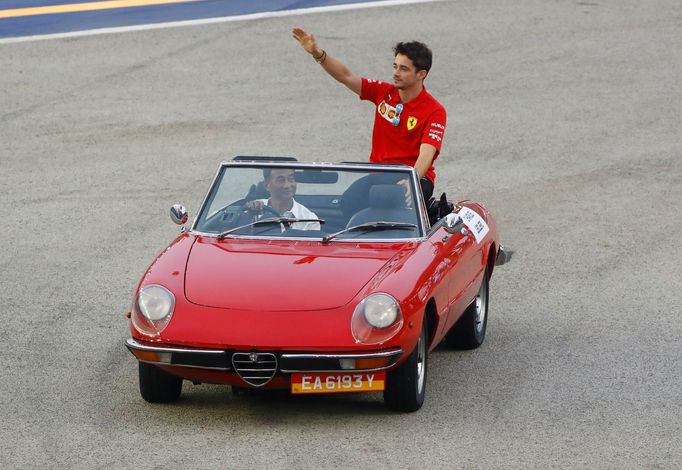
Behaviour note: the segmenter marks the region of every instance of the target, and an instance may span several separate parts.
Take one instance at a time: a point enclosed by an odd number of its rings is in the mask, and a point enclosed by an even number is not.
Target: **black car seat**
[[[445,192],[443,192],[438,200],[434,197],[431,197],[426,203],[427,212],[430,222],[431,226],[435,225],[438,221],[446,215],[454,211],[454,205],[448,201],[447,197]]]
[[[395,184],[378,184],[370,187],[369,192],[369,207],[361,210],[351,217],[347,225],[349,227],[358,225],[369,222],[381,221],[390,222],[401,222],[417,224],[416,210],[412,209],[408,209],[405,204],[405,191],[402,185]]]
[[[250,201],[258,199],[267,199],[271,196],[265,187],[264,183],[262,181],[256,184],[252,184],[249,191],[245,197],[246,201]]]
[[[343,193],[340,202],[340,208],[346,221],[361,210],[369,207],[369,193],[372,186],[380,184],[395,184],[398,180],[406,178],[404,174],[388,173],[376,173],[369,174],[353,182]]]

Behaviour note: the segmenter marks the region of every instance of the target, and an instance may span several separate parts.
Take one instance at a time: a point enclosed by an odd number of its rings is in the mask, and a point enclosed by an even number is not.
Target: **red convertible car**
[[[500,243],[495,221],[483,205],[471,201],[423,200],[416,171],[408,166],[359,163],[305,163],[282,157],[238,157],[222,163],[190,229],[185,229],[150,265],[137,287],[129,315],[131,335],[125,345],[139,361],[139,386],[142,397],[149,402],[170,402],[180,398],[183,382],[227,384],[237,390],[247,388],[284,388],[295,394],[361,392],[383,392],[384,403],[393,410],[416,411],[424,403],[428,353],[443,340],[455,348],[474,349],[484,342],[488,317],[489,281],[495,266],[508,258]],[[180,225],[187,223],[187,211],[178,204],[171,209],[171,217]]]

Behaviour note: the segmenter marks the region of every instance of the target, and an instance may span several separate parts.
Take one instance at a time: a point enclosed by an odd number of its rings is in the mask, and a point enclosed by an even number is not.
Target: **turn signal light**
[[[375,358],[356,359],[356,370],[369,369],[375,369],[385,367],[388,363],[390,358],[386,357],[379,357]]]
[[[140,360],[150,362],[160,362],[160,354],[154,351],[138,350],[133,350],[134,355]]]

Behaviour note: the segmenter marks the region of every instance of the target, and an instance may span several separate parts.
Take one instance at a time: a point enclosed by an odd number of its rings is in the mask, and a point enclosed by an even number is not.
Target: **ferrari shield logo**
[[[417,118],[413,116],[409,116],[407,120],[407,128],[408,130],[412,130],[416,125],[418,121],[418,119]]]

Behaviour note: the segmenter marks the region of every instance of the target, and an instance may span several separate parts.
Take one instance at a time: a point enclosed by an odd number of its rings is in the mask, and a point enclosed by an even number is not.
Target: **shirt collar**
[[[410,105],[416,104],[423,100],[424,100],[427,95],[426,87],[422,84],[422,89],[418,95],[413,99],[407,103],[403,102],[400,100],[399,89],[393,85],[393,88],[392,93],[394,93],[397,98],[398,102],[402,103],[405,105]]]

